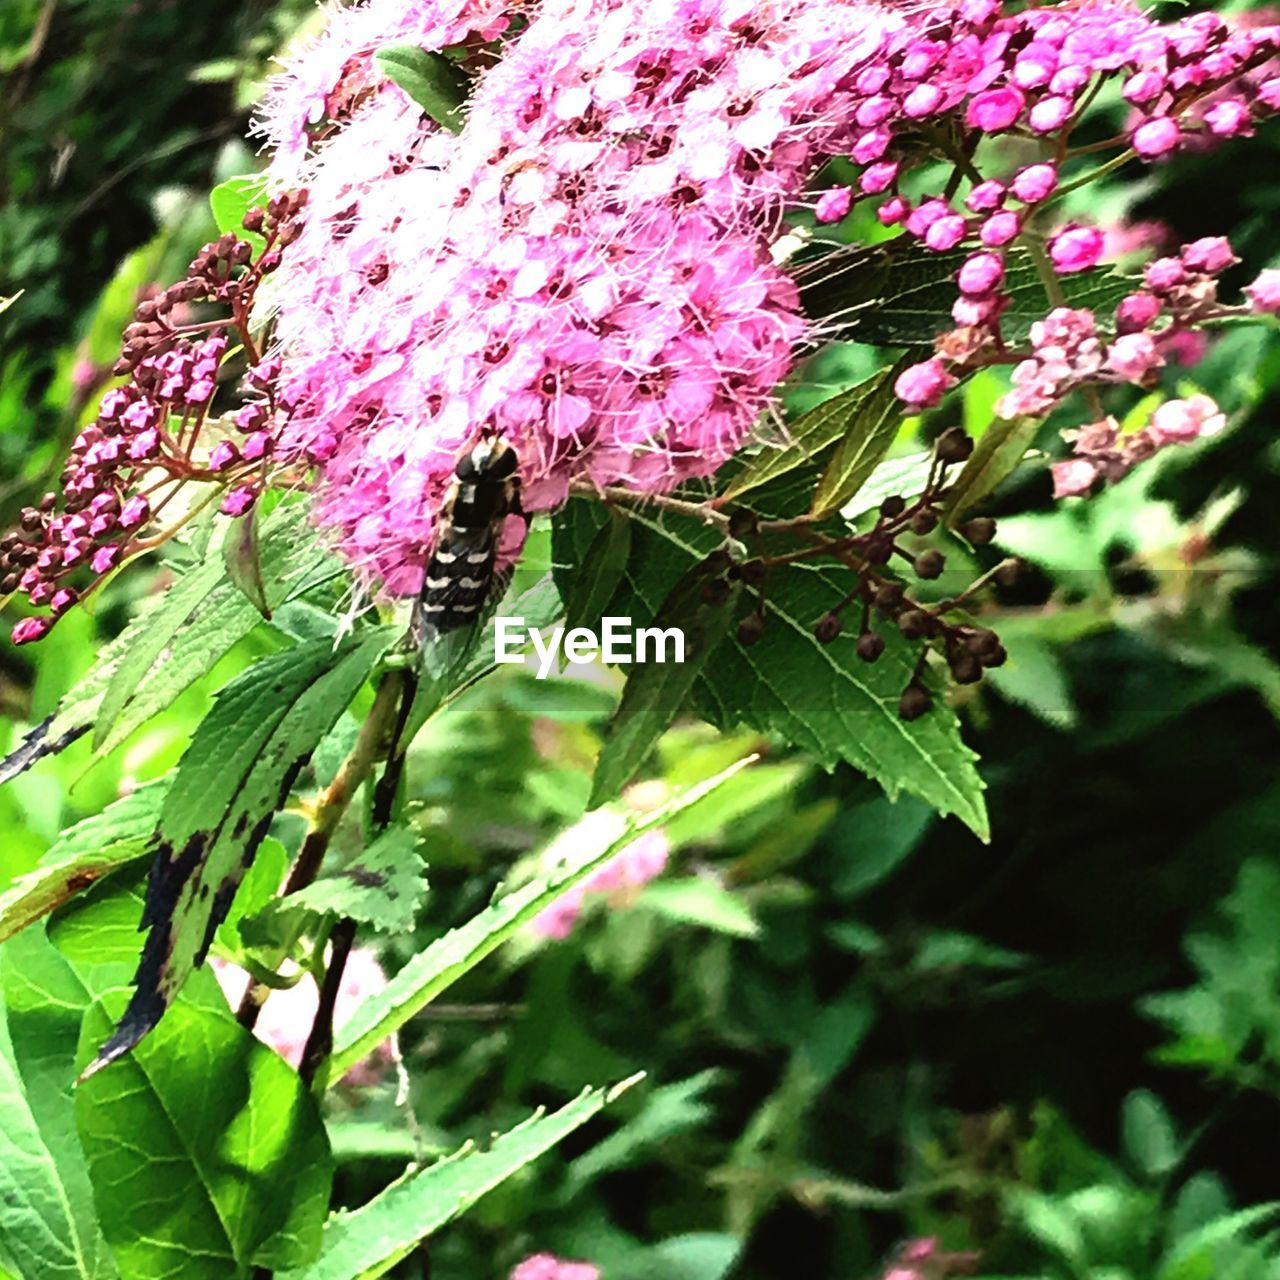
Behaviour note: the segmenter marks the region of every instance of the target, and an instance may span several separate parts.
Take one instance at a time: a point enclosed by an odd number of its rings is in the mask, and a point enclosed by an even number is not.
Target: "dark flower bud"
[[[303,231],[303,224],[299,222],[286,223],[279,233],[278,243],[283,246],[288,246],[295,242],[301,235]]]
[[[930,547],[915,558],[913,565],[914,570],[921,579],[932,580],[939,577],[945,565],[945,558],[942,553]]]
[[[993,668],[1002,666],[1007,660],[1007,652],[1002,644],[997,644],[992,650],[982,655],[979,659],[982,666],[986,668]]]
[[[877,588],[873,597],[873,603],[876,608],[886,613],[892,613],[898,610],[902,605],[904,596],[904,588],[902,584],[895,582],[884,582]]]
[[[269,200],[267,211],[270,217],[275,221],[287,215],[290,211],[291,202],[288,193],[278,193]]]
[[[873,663],[883,654],[885,647],[885,642],[881,636],[874,632],[869,631],[862,634],[859,638],[856,645],[856,651],[860,659],[869,663]]]
[[[251,261],[253,254],[252,247],[247,241],[237,240],[230,250],[229,259],[233,266],[242,266],[247,264]]]
[[[269,273],[278,269],[282,259],[282,255],[277,251],[271,251],[263,255],[259,263],[259,268],[262,273]]]
[[[10,573],[0,580],[0,595],[8,596],[14,593],[18,588],[20,579],[18,573]]]
[[[728,527],[730,536],[736,539],[741,540],[754,535],[758,528],[758,519],[755,513],[745,508],[735,508],[730,514]]]
[[[971,456],[974,448],[974,441],[961,427],[953,426],[944,431],[938,438],[935,444],[936,455],[944,463],[951,464],[963,462]]]
[[[909,609],[901,614],[897,620],[900,633],[908,640],[918,639],[929,635],[933,628],[933,618],[926,612],[919,609]]]
[[[715,577],[704,583],[701,593],[703,601],[710,604],[719,604],[724,602],[730,594],[730,584],[725,578]]]
[[[42,497],[37,505],[39,510],[46,513],[53,510],[57,503],[57,495],[52,492],[47,492]]]
[[[827,644],[834,640],[840,632],[842,624],[839,615],[833,612],[829,612],[820,618],[815,627],[814,634],[819,643]]]
[[[266,214],[262,208],[256,207],[248,210],[241,221],[246,230],[257,233],[262,230]]]
[[[743,581],[749,585],[757,587],[763,583],[767,575],[767,570],[764,562],[758,559],[745,562],[740,567],[741,577]]]
[[[898,710],[899,717],[905,721],[913,721],[921,717],[930,709],[932,700],[928,691],[920,684],[913,682],[904,691],[900,699]]]
[[[748,615],[740,623],[737,629],[737,637],[740,644],[749,647],[759,641],[763,634],[765,622],[763,615],[757,611]]]
[[[924,536],[931,532],[937,527],[938,521],[937,513],[931,508],[926,507],[914,514],[909,523],[909,527],[913,533]]]
[[[891,558],[893,551],[893,539],[888,536],[873,536],[867,541],[863,553],[866,560],[872,565],[883,565]]]
[[[41,527],[43,523],[43,518],[41,512],[34,508],[28,507],[21,512],[19,524],[27,532],[33,532]]]
[[[974,655],[980,658],[985,654],[992,653],[1001,647],[998,635],[994,631],[984,628],[977,628],[965,636],[963,642],[966,649]]]
[[[956,682],[963,685],[975,683],[982,678],[982,666],[979,660],[971,653],[964,649],[959,649],[948,655],[948,662],[952,675]]]
[[[1024,568],[1023,562],[1018,559],[1014,558],[1006,561],[997,568],[995,575],[995,580],[999,585],[1007,587],[1014,585],[1022,575]]]
[[[993,540],[997,530],[996,521],[989,517],[977,517],[966,522],[959,526],[959,532],[972,546],[986,546]]]
[[[901,515],[906,508],[906,501],[901,495],[894,495],[884,499],[880,505],[879,511],[882,517],[891,519]]]
[[[719,548],[708,555],[702,563],[702,567],[706,572],[718,575],[732,569],[733,563],[729,554],[725,549]]]

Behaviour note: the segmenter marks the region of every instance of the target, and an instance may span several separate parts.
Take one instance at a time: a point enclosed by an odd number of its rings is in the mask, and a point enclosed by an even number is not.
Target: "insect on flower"
[[[517,452],[498,435],[482,439],[458,459],[453,480],[440,510],[440,533],[428,562],[415,616],[415,631],[426,638],[472,625],[497,584],[496,562],[503,523],[508,515],[522,515]]]

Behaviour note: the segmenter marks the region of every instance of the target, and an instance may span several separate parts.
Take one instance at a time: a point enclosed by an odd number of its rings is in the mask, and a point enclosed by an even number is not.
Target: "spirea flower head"
[[[439,503],[459,452],[482,430],[502,432],[519,456],[527,511],[558,505],[575,478],[654,492],[711,472],[738,448],[773,397],[805,332],[794,284],[768,253],[781,209],[801,197],[808,177],[844,136],[844,112],[855,95],[845,85],[903,21],[850,0],[658,0],[546,0],[475,89],[461,136],[443,133],[392,83],[370,88],[302,170],[312,212],[276,298],[282,393],[293,408],[281,444],[322,464],[317,515],[338,529],[340,550],[393,594],[416,591]],[[268,132],[283,140],[293,126],[273,119],[302,92],[285,85],[267,107]],[[361,50],[374,46],[374,7],[358,11]],[[320,85],[300,59],[308,102],[318,102]],[[281,178],[297,177],[297,148],[286,148]],[[399,18],[385,38],[404,38]]]

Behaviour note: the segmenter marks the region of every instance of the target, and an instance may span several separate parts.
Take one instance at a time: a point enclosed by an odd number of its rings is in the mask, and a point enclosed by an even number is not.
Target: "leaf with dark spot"
[[[383,833],[354,861],[334,874],[269,904],[260,917],[267,917],[301,908],[317,912],[346,916],[386,932],[407,932],[413,928],[418,907],[427,891],[423,858],[416,852],[417,836],[411,829],[393,826]],[[261,918],[256,923],[261,925],[269,922]]]
[[[149,931],[135,979],[135,992],[118,1026],[85,1073],[89,1076],[133,1047],[155,1026],[193,969],[201,964],[251,859],[304,762],[344,711],[396,635],[387,627],[334,648],[325,640],[263,658],[219,693],[214,708],[197,731],[176,772],[160,816],[143,917]]]

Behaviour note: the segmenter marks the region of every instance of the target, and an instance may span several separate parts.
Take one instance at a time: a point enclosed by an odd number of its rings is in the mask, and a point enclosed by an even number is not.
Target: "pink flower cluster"
[[[256,1037],[296,1068],[299,1064],[318,1008],[319,995],[315,983],[305,976],[298,984],[288,989],[272,992],[260,1013],[254,1031]],[[334,1028],[340,1028],[364,1002],[381,992],[387,986],[387,979],[374,951],[358,947],[350,952],[334,1008]],[[389,1039],[350,1069],[343,1078],[343,1083],[357,1087],[374,1085],[383,1077],[388,1066],[397,1060],[398,1050],[395,1039]],[[249,984],[249,975],[216,955],[209,962],[225,996],[233,1008],[238,1005]]]
[[[509,1280],[600,1280],[601,1271],[594,1265],[586,1262],[562,1260],[549,1253],[539,1253],[526,1258],[511,1271]]]
[[[1170,444],[1189,444],[1199,438],[1217,435],[1225,425],[1225,418],[1214,401],[1206,395],[1196,395],[1186,399],[1169,400],[1158,407],[1145,428],[1122,436],[1114,417],[1062,433],[1073,445],[1073,457],[1051,465],[1055,497],[1085,496],[1101,481],[1113,482],[1124,477],[1136,465]]]
[[[482,428],[503,432],[520,457],[527,510],[558,506],[575,478],[655,492],[711,472],[738,448],[773,397],[805,330],[793,282],[769,257],[784,206],[799,199],[815,165],[841,143],[850,77],[880,51],[898,18],[849,0],[599,0],[545,0],[476,87],[461,136],[443,133],[393,83],[366,90],[346,122],[323,141],[302,173],[311,194],[310,217],[277,296],[282,391],[293,406],[282,440],[323,465],[317,516],[340,531],[340,550],[393,595],[416,590],[439,502],[460,451]],[[387,39],[405,39],[410,14],[435,31],[439,5],[404,3]],[[359,22],[361,48],[376,44],[369,15],[385,6],[335,13],[334,25]],[[268,108],[270,131],[281,138],[295,128],[269,119],[280,103],[299,97],[286,85]],[[297,155],[289,150],[280,177],[297,177]],[[306,99],[320,101],[309,78]]]
[[[660,829],[642,835],[575,887],[569,890],[535,917],[529,926],[533,932],[545,938],[559,940],[570,936],[589,896],[608,896],[615,902],[623,902],[665,869],[670,851],[668,840]],[[596,847],[601,840],[607,840],[622,820],[609,811],[596,811],[563,835],[547,852],[548,858],[554,858],[559,850],[571,856],[577,852],[577,847]]]
[[[1246,291],[1249,308],[1224,306],[1218,299],[1218,275],[1239,260],[1224,237],[1206,237],[1183,246],[1178,254],[1157,259],[1146,266],[1141,287],[1121,300],[1105,333],[1092,310],[1058,307],[1030,327],[1030,348],[1012,370],[1012,389],[999,400],[996,411],[1004,418],[1045,416],[1073,391],[1125,383],[1149,389],[1166,361],[1178,357],[1203,320],[1247,310],[1269,314],[1280,312],[1280,271],[1264,271]],[[1056,497],[1089,493],[1098,480],[1115,481],[1163,447],[1217,434],[1226,421],[1210,399],[1199,396],[1163,404],[1146,428],[1121,438],[1115,420],[1108,418],[1064,435],[1075,443],[1074,457],[1052,467]],[[966,370],[1009,359],[1004,346],[969,334],[957,345],[952,334],[938,340],[939,354],[902,372],[895,392],[908,404],[922,407],[936,404]]]

